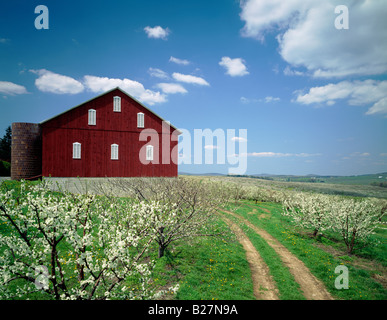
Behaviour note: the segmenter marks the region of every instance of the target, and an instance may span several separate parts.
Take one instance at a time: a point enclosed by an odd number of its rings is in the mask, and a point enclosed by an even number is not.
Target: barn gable
[[[132,130],[135,126],[134,121],[138,121],[133,116],[134,113],[123,112],[127,109],[134,108],[131,110],[147,114],[155,123],[156,127],[158,127],[157,123],[168,122],[130,95],[118,87],[117,87],[98,96],[69,109],[51,118],[50,118],[39,123],[44,127],[72,127],[93,129],[87,125],[88,123],[87,119],[89,107],[95,109],[97,116],[97,128],[102,128],[106,130],[113,129],[118,129],[115,125],[119,124],[119,129],[125,130]],[[106,108],[106,110],[101,110],[107,106],[111,107],[113,99],[117,96],[121,98],[121,112],[114,112],[112,108]],[[180,134],[180,131],[170,123],[171,131],[175,131]],[[112,120],[112,117],[119,119],[118,123]],[[97,111],[105,111],[101,114]],[[111,128],[113,124],[115,128]]]

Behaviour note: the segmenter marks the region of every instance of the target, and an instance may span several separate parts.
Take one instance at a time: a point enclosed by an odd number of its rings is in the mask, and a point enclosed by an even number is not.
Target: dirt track
[[[307,300],[333,300],[333,298],[327,290],[321,281],[316,278],[304,264],[304,263],[300,260],[287,249],[276,239],[264,230],[255,226],[247,220],[231,211],[221,210],[239,219],[258,234],[277,252],[284,264],[288,267],[296,282],[298,282],[304,295]]]
[[[254,291],[254,295],[256,299],[263,300],[278,300],[278,290],[273,279],[269,272],[269,269],[258,252],[254,246],[239,226],[238,226],[230,220],[224,217],[221,218],[229,225],[231,229],[234,233],[246,252],[246,257],[251,269],[253,284]]]

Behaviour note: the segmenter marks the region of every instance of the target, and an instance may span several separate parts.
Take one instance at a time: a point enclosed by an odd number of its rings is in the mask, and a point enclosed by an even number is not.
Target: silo
[[[12,123],[11,164],[11,178],[16,180],[33,178],[42,175],[42,147],[41,128],[39,124],[31,123]]]

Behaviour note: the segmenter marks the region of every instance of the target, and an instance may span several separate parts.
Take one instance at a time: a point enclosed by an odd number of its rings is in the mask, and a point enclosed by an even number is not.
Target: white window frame
[[[96,110],[94,109],[89,109],[88,112],[88,125],[96,125]]]
[[[118,160],[119,158],[119,148],[118,144],[112,144],[111,147],[111,160]]]
[[[144,117],[145,119],[144,113],[140,112],[138,113],[137,114],[137,127],[140,128],[144,128]]]
[[[146,148],[146,160],[153,161],[154,157],[154,147],[152,145],[148,145]]]
[[[113,111],[116,112],[121,112],[121,97],[119,96],[114,96],[113,99]]]
[[[74,142],[73,145],[73,159],[81,159],[81,143],[77,142]]]

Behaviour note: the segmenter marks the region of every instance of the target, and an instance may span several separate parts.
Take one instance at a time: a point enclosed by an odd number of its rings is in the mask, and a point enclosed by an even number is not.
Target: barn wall
[[[177,160],[177,138],[170,139],[174,134],[173,132],[162,134],[162,123],[161,119],[119,90],[114,90],[67,112],[49,121],[42,124],[43,143],[42,148],[43,157],[42,162],[42,170],[43,176],[61,177],[106,177],[166,176],[171,177],[179,175],[177,165],[171,160]],[[139,156],[141,150],[146,151],[142,148],[150,141],[155,145],[153,162],[148,164],[141,163]],[[145,115],[146,141],[140,141],[140,133],[143,129],[137,128],[137,112],[143,112]],[[73,159],[72,150],[74,141],[81,143],[81,159]],[[88,109],[96,109],[96,126],[88,126]],[[121,112],[113,112],[113,98],[117,95],[121,96]],[[111,144],[119,144],[119,160],[111,160]],[[167,152],[162,153],[162,145],[166,145]],[[172,159],[166,163],[170,157],[172,149]]]
[[[43,129],[43,175],[57,177],[105,177],[103,176],[116,177],[149,176],[177,176],[177,166],[173,162],[173,158],[169,156],[170,160],[168,165],[168,158],[167,151],[171,154],[169,147],[163,155],[161,134],[154,134],[147,140],[158,141],[159,148],[154,149],[154,159],[153,163],[143,164],[140,160],[140,152],[145,152],[145,146],[148,141],[139,141],[139,134],[131,132],[126,132],[95,130],[61,129]],[[73,142],[81,142],[81,159],[73,159],[72,154]],[[111,144],[119,144],[119,160],[111,160]],[[176,146],[177,142],[171,141],[171,148]],[[175,147],[173,157],[177,159]]]

